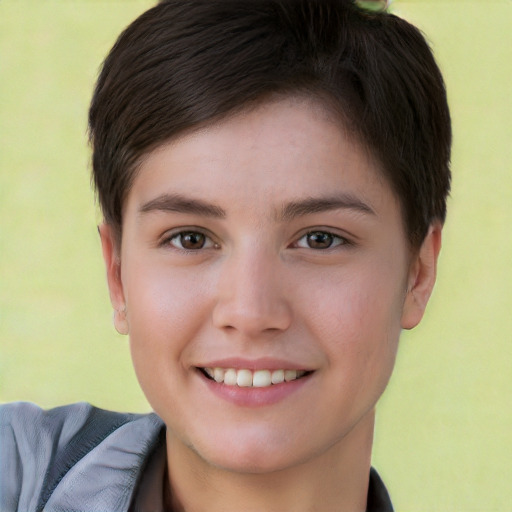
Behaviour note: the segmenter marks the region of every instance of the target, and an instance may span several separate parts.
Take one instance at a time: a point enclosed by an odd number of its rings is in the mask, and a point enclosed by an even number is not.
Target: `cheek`
[[[142,387],[151,403],[152,397],[159,394],[157,383],[162,381],[163,375],[167,379],[171,378],[181,371],[185,372],[186,354],[192,348],[190,342],[196,338],[199,331],[204,327],[207,314],[206,284],[196,273],[148,265],[133,266],[127,269],[125,287],[127,302],[131,353],[135,370]]]
[[[400,323],[403,300],[400,283],[404,279],[395,272],[379,272],[372,269],[370,264],[361,269],[345,269],[337,275],[332,273],[321,287],[315,286],[313,295],[310,288],[304,292],[306,296],[302,302],[309,305],[316,304],[317,323],[319,327],[330,331],[326,338],[332,338],[337,333],[341,341],[352,342],[363,339],[372,332],[377,336],[379,332],[383,334],[390,330],[398,332],[396,328]]]
[[[160,265],[137,264],[136,260],[131,268],[127,268],[125,286],[129,314],[130,332],[141,336],[142,340],[165,338],[168,343],[175,339],[179,339],[184,331],[192,327],[191,323],[201,304],[207,288],[207,284],[198,272],[177,269]]]
[[[337,376],[342,385],[347,386],[357,385],[363,387],[366,381],[375,381],[378,388],[378,381],[385,386],[393,368],[400,332],[400,323],[403,300],[401,290],[402,277],[396,272],[376,272],[372,266],[367,266],[363,269],[354,270],[333,278],[324,289],[317,289],[314,297],[310,297],[309,304],[317,304],[315,319],[309,326],[310,330],[314,331],[332,365],[337,365],[341,370]]]

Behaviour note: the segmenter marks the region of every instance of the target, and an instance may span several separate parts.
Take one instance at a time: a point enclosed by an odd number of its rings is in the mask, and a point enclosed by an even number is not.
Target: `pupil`
[[[181,242],[182,246],[186,249],[199,249],[203,247],[205,242],[205,237],[203,234],[194,232],[189,232],[181,234]]]
[[[312,248],[324,249],[328,248],[332,245],[333,239],[332,235],[322,232],[314,232],[308,234],[308,245]]]

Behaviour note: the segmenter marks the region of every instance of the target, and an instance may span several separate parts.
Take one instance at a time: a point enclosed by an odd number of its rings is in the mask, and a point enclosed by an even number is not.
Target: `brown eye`
[[[333,241],[333,237],[330,233],[322,232],[315,232],[307,234],[307,242],[309,247],[315,249],[325,249],[331,247]]]
[[[214,245],[210,239],[204,234],[200,232],[192,231],[183,231],[175,235],[170,239],[169,243],[177,248],[191,251],[195,250],[199,250],[205,248],[213,247]]]
[[[301,248],[305,248],[314,249],[318,250],[327,249],[347,243],[346,240],[341,237],[328,232],[322,231],[313,231],[308,233],[302,237],[297,241],[297,246]]]

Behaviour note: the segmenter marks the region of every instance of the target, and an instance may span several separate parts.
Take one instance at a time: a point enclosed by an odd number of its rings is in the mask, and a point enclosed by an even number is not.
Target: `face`
[[[129,333],[135,370],[150,404],[167,424],[171,441],[208,464],[237,471],[261,472],[282,469],[346,447],[349,438],[359,431],[368,437],[373,423],[373,408],[388,382],[394,363],[400,330],[418,322],[430,291],[420,255],[412,257],[405,238],[399,204],[375,163],[319,106],[309,101],[288,99],[264,105],[178,139],[154,151],[144,162],[125,203],[121,249],[117,255],[108,226],[101,229],[112,301],[117,310],[126,305],[117,326]]]

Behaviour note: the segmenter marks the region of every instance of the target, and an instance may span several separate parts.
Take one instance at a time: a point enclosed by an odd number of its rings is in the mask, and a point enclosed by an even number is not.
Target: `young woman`
[[[348,0],[179,0],[162,2],[133,22],[121,35],[103,65],[89,112],[94,180],[104,217],[100,232],[116,329],[129,336],[136,376],[155,413],[150,415],[131,415],[102,411],[84,403],[46,411],[29,404],[7,404],[0,413],[2,444],[0,510],[161,511],[336,511],[393,510],[384,485],[370,465],[375,406],[391,375],[401,329],[412,329],[421,319],[434,284],[449,185],[450,120],[442,78],[426,42],[416,28],[387,12],[369,12]]]

